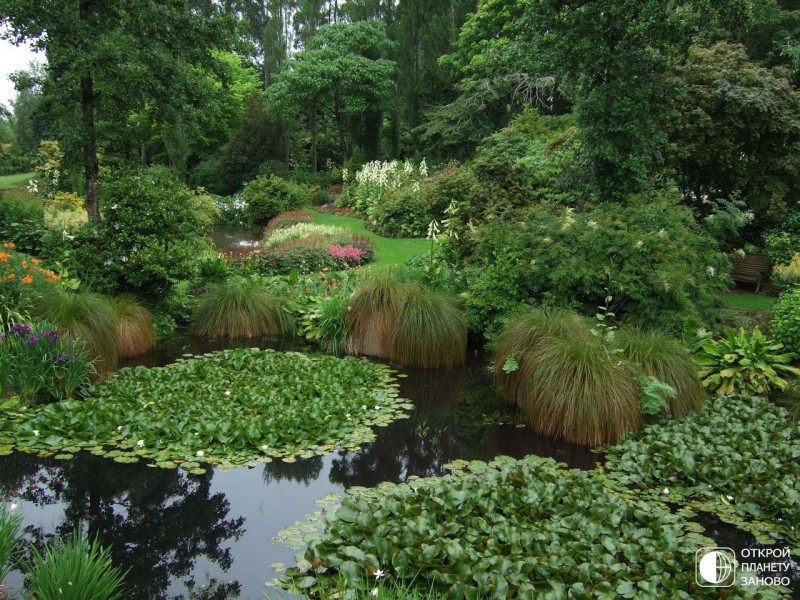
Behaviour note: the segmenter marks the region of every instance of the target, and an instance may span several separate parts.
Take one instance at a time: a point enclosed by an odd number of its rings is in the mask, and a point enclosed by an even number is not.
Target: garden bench
[[[755,292],[759,292],[763,280],[767,278],[770,268],[770,260],[768,256],[764,254],[747,254],[743,257],[735,256],[732,259],[733,268],[732,277],[735,282],[742,283],[752,283],[756,285]]]

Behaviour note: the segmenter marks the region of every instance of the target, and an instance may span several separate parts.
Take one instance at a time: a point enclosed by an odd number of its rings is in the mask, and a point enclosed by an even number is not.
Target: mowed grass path
[[[730,293],[721,295],[722,305],[726,308],[751,310],[770,311],[778,298],[754,294],[734,294]]]
[[[341,227],[370,238],[374,241],[376,250],[376,259],[373,265],[382,266],[401,264],[410,257],[424,255],[429,251],[430,242],[424,238],[388,238],[380,236],[367,230],[362,220],[355,217],[336,215],[310,210],[315,223]]]
[[[21,189],[26,188],[28,180],[35,177],[35,173],[31,172],[27,173],[22,173],[10,175],[0,176],[0,190]]]

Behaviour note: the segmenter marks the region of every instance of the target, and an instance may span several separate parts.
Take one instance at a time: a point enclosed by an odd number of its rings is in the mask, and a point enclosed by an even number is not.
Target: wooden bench
[[[770,269],[770,260],[768,256],[764,254],[748,254],[743,257],[735,256],[732,259],[733,270],[732,277],[735,282],[742,283],[751,283],[756,285],[755,291],[758,293],[763,281],[768,277]]]

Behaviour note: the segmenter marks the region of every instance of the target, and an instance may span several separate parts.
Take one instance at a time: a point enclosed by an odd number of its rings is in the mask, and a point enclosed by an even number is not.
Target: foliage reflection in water
[[[274,577],[268,566],[275,563],[293,564],[295,551],[270,542],[280,530],[316,510],[315,500],[355,485],[372,486],[382,481],[403,482],[412,476],[425,477],[445,473],[443,465],[455,459],[488,460],[499,454],[521,457],[530,454],[549,456],[577,468],[593,468],[599,456],[584,448],[535,436],[495,401],[483,359],[473,356],[468,366],[451,370],[404,370],[408,376],[400,379],[400,395],[416,403],[410,417],[377,429],[377,440],[355,452],[342,450],[327,456],[287,463],[277,461],[252,469],[245,468],[194,475],[179,471],[149,468],[142,464],[126,465],[84,454],[66,462],[17,454],[0,458],[0,498],[18,502],[26,520],[27,538],[37,545],[52,537],[64,537],[77,526],[111,545],[115,563],[128,570],[129,598],[264,598],[264,582]],[[160,365],[184,353],[202,353],[221,346],[184,336],[140,359],[139,364]],[[9,580],[13,590],[22,588],[18,574]],[[240,345],[269,345],[251,340]],[[200,595],[199,587],[209,585]],[[195,596],[187,596],[194,586]]]

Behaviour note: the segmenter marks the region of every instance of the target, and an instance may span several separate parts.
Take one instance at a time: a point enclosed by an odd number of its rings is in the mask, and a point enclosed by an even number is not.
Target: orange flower
[[[14,243],[12,242],[7,242],[3,244],[3,247],[9,249],[13,249],[16,247]]]
[[[39,265],[41,262],[41,260],[36,258],[32,258],[32,261],[34,265]]]
[[[6,277],[9,279],[15,279],[16,277],[17,276],[13,273],[11,273]]]
[[[26,269],[30,268],[29,267],[29,265],[26,259],[21,262],[21,266]]]
[[[7,262],[11,255],[7,253],[0,252],[0,262]]]
[[[23,284],[30,284],[34,281],[33,280],[32,276],[28,275],[21,280]]]

